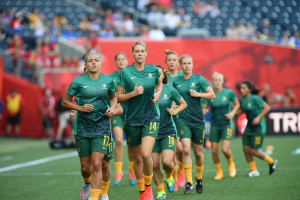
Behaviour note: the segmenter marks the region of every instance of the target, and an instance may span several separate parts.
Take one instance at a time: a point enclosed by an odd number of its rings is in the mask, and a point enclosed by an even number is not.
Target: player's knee
[[[85,163],[81,163],[81,172],[84,174],[89,174],[91,171],[91,166],[89,164]]]
[[[102,167],[102,171],[108,171],[109,169],[109,162],[105,160],[104,162],[103,160]]]
[[[135,155],[133,159],[134,159],[134,163],[137,165],[143,164],[142,163],[142,159],[140,155]]]
[[[213,149],[211,149],[213,154],[218,154],[218,150],[219,152],[218,148],[214,147],[211,148]]]
[[[244,145],[243,150],[246,154],[251,154],[251,148],[247,147],[246,148]]]
[[[228,154],[229,152],[229,148],[225,147],[222,147],[222,151],[224,154]]]
[[[148,152],[147,150],[146,152],[142,152],[142,160],[145,161],[151,158],[151,152],[150,151]]]
[[[196,158],[200,158],[204,156],[203,155],[202,151],[195,151],[194,153]]]
[[[183,155],[186,156],[190,156],[191,152],[191,150],[187,148],[188,149],[183,149]]]
[[[174,165],[172,161],[164,161],[163,164],[163,168],[166,172],[166,169],[171,169],[175,166]]]
[[[123,145],[123,138],[115,138],[115,146],[118,146],[119,147]]]
[[[157,162],[153,161],[153,170],[155,171],[160,170],[160,162]]]
[[[102,169],[102,163],[98,162],[94,162],[92,165],[92,170],[96,172],[100,172]]]

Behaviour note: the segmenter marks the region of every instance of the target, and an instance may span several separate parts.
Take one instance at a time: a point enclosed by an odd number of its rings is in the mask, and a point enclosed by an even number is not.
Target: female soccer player
[[[167,85],[168,79],[166,72],[160,65],[157,65],[160,74],[160,78],[163,84],[163,88],[158,103],[160,111],[160,125],[157,137],[152,151],[153,167],[153,176],[156,187],[158,191],[157,199],[166,199],[166,193],[164,189],[163,175],[160,169],[160,164],[162,160],[162,162],[165,173],[167,185],[169,192],[173,192],[175,188],[175,184],[172,175],[174,165],[173,161],[175,148],[175,144],[177,135],[174,121],[172,116],[174,116],[184,110],[187,106],[183,98],[179,95],[178,91],[171,86]],[[179,105],[177,107],[173,107],[173,101]]]
[[[110,137],[110,141],[108,145],[107,152],[103,159],[102,166],[102,181],[101,186],[100,199],[103,200],[109,200],[108,195],[108,191],[110,180],[110,175],[111,173],[109,163],[112,158],[113,160],[113,146],[112,137]],[[114,112],[114,117],[123,113],[123,110],[120,104],[117,104],[116,108]],[[72,111],[70,114],[70,118],[71,120],[75,120],[77,112],[78,111],[73,110]],[[82,192],[88,194],[89,194],[90,186],[90,184],[88,184],[89,186],[84,189],[87,190]]]
[[[250,177],[260,176],[256,166],[253,156],[255,156],[261,159],[266,161],[269,165],[269,173],[270,175],[275,171],[277,160],[272,158],[263,152],[257,150],[262,147],[263,142],[266,131],[266,126],[264,117],[269,111],[271,107],[258,96],[256,95],[260,91],[254,86],[252,82],[248,81],[243,81],[240,86],[240,94],[241,92],[240,102],[241,106],[237,114],[238,115],[245,113],[248,121],[247,125],[242,137],[243,145],[243,150],[247,161],[251,171],[246,175]]]
[[[115,162],[115,166],[116,172],[114,178],[114,185],[118,185],[121,181],[121,179],[123,176],[122,166],[123,164],[123,143],[124,121],[124,114],[118,116],[112,117],[112,128],[115,140],[114,152]],[[127,66],[128,62],[126,55],[121,52],[115,55],[115,62],[117,69],[118,70],[108,75],[114,80],[116,86],[116,84],[118,79],[121,71],[123,68]],[[133,157],[130,146],[128,146],[129,166],[128,168],[129,172],[129,181],[131,185],[135,185],[136,184],[136,180],[133,167]],[[121,103],[122,107],[125,114],[125,111],[126,103]]]
[[[159,114],[158,107],[156,103],[158,100],[162,90],[162,84],[159,80],[159,73],[156,66],[144,63],[147,55],[147,47],[145,43],[141,41],[136,41],[132,47],[132,55],[134,59],[134,63],[121,71],[117,88],[117,92],[118,102],[122,102],[127,101],[127,105],[125,117],[125,131],[128,145],[132,148],[134,159],[134,168],[140,193],[140,199],[144,199],[149,200],[153,198],[151,183],[153,175],[153,161],[151,155],[159,127]],[[154,94],[155,85],[157,85],[157,92]]]
[[[201,99],[214,99],[215,95],[212,89],[209,84],[204,77],[196,75],[192,73],[193,65],[193,61],[190,55],[184,54],[186,55],[181,56],[179,62],[183,75],[179,77],[174,81],[173,86],[185,100],[188,106],[184,111],[180,113],[177,125],[177,130],[180,136],[181,141],[183,149],[183,165],[187,182],[184,192],[185,194],[190,193],[194,190],[194,187],[192,177],[191,143],[193,141],[193,146],[195,157],[195,162],[197,171],[196,180],[196,189],[197,193],[201,194],[203,190],[202,177],[203,165],[204,157],[202,152],[205,132],[205,126],[203,113],[201,103]]]
[[[235,114],[239,108],[239,103],[234,93],[231,89],[223,88],[224,79],[222,74],[215,72],[212,76],[212,83],[214,92],[216,96],[214,100],[204,100],[202,105],[204,110],[210,105],[212,112],[211,125],[210,134],[209,138],[212,143],[212,155],[214,164],[217,170],[217,173],[214,179],[218,180],[223,178],[223,173],[219,156],[219,143],[222,139],[221,147],[228,164],[230,177],[235,177],[236,173],[235,165],[233,161],[233,157],[230,148],[230,143],[232,136],[232,119]],[[232,102],[234,106],[231,111],[231,106]]]
[[[176,154],[179,166],[178,171],[178,177],[177,174],[177,163],[175,155],[174,158],[174,167],[173,176],[175,183],[175,187],[174,191],[177,191],[178,186],[182,188],[185,184],[185,177],[183,168],[182,157],[182,153],[183,153],[182,149],[182,145],[180,141],[180,137],[179,136],[176,140],[176,145],[175,154]],[[165,52],[166,55],[165,62],[168,68],[168,74],[167,72],[168,80],[168,85],[172,86],[173,88],[173,81],[178,77],[183,75],[182,71],[178,71],[177,69],[179,65],[179,58],[176,52],[166,49]],[[177,123],[178,117],[178,115],[172,117],[175,123]]]
[[[91,187],[90,194],[92,200],[98,200],[100,193],[102,174],[102,164],[104,156],[109,148],[110,134],[110,119],[114,114],[117,103],[117,98],[115,94],[115,86],[112,79],[104,74],[100,73],[101,67],[101,56],[95,52],[89,52],[85,58],[85,66],[87,72],[75,78],[70,85],[63,99],[62,104],[66,108],[78,111],[73,131],[75,137],[77,149],[80,159],[81,167],[81,171],[85,184],[82,190],[81,197],[82,199],[86,199],[88,195],[86,192],[87,188]],[[75,95],[78,105],[74,104],[71,100]]]

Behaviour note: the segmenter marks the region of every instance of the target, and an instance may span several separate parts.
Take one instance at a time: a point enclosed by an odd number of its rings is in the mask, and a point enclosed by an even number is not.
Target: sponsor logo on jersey
[[[181,87],[183,85],[178,85],[177,88]]]
[[[136,78],[136,76],[132,77],[130,77],[131,80]]]

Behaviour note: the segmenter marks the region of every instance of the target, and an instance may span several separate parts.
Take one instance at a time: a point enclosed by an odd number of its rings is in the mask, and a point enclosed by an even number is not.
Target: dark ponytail
[[[260,89],[257,89],[253,83],[251,81],[247,80],[245,81],[243,81],[242,84],[244,84],[251,90],[251,94],[258,95],[260,91]]]
[[[155,65],[159,68],[162,69],[164,76],[163,80],[162,81],[163,84],[168,84],[168,80],[167,71],[160,65]]]

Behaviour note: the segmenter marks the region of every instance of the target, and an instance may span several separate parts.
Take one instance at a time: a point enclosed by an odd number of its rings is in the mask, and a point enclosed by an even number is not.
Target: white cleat
[[[249,177],[256,177],[260,175],[258,171],[251,171],[246,175]]]
[[[100,200],[109,200],[109,198],[107,194],[106,195],[102,195],[100,196]]]
[[[81,194],[81,199],[83,200],[87,200],[89,196],[90,193],[91,183],[88,183],[87,185],[86,183],[82,189]]]

